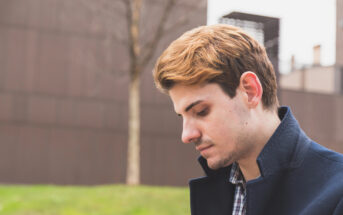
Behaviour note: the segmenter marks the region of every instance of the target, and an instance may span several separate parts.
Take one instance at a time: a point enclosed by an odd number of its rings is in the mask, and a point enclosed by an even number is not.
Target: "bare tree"
[[[93,14],[106,14],[107,17],[112,17],[108,14],[115,14],[124,17],[126,24],[127,37],[123,38],[119,30],[107,32],[108,38],[113,38],[118,41],[127,45],[130,60],[128,72],[129,72],[129,120],[128,141],[127,162],[126,183],[130,185],[136,185],[140,184],[140,97],[140,76],[154,56],[157,47],[164,35],[186,24],[188,21],[186,13],[174,20],[170,21],[170,15],[177,4],[183,3],[181,0],[168,0],[158,1],[150,0],[150,3],[161,5],[161,15],[155,23],[154,32],[149,32],[149,37],[143,36],[141,26],[145,26],[146,23],[142,23],[142,9],[147,0],[102,0],[96,1],[91,0],[82,2],[91,10]],[[206,1],[199,1],[203,3],[200,5],[198,1],[194,1],[193,3],[184,4],[190,10],[205,6]],[[169,26],[167,24],[169,20]]]
[[[139,89],[140,81],[139,77],[149,61],[150,61],[156,49],[156,48],[164,33],[164,26],[175,4],[175,0],[168,0],[163,10],[162,16],[158,23],[157,29],[144,49],[141,49],[140,38],[139,36],[140,32],[140,22],[141,16],[142,0],[122,0],[126,7],[126,14],[129,36],[130,66],[129,106],[129,130],[128,153],[128,163],[126,179],[126,183],[130,185],[136,185],[140,183],[140,143],[139,139],[140,127],[140,122]]]

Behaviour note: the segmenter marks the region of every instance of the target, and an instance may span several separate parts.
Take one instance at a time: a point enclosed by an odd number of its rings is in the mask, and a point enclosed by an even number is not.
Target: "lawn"
[[[189,202],[189,193],[188,188],[156,187],[150,186],[144,186],[130,187],[122,185],[96,186],[87,187],[77,186],[49,186],[45,185],[27,186],[12,186],[2,185],[0,188],[0,215],[186,215],[190,215]]]

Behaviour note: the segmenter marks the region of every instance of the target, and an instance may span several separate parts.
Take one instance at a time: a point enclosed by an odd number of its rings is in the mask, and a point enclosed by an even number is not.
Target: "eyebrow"
[[[202,100],[198,100],[194,102],[189,105],[185,108],[185,112],[188,112],[191,108],[200,103],[204,101]]]
[[[189,105],[185,108],[185,112],[187,112],[196,105],[204,101],[202,100],[198,100],[194,102]],[[179,116],[181,116],[181,114],[176,114]]]

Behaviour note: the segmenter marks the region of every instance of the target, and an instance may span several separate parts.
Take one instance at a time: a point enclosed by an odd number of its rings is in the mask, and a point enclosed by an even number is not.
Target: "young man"
[[[228,25],[201,26],[184,34],[170,45],[159,58],[154,69],[154,79],[157,87],[171,97],[176,112],[183,120],[182,142],[193,143],[201,155],[199,161],[207,176],[190,181],[192,215],[254,214],[259,215],[310,215],[343,214],[343,155],[327,149],[309,139],[300,128],[288,107],[279,107],[276,90],[276,80],[274,71],[264,48],[259,43],[239,29]]]

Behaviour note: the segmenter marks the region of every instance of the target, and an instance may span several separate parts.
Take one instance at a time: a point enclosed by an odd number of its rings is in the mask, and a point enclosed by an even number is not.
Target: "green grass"
[[[149,186],[137,186],[130,187],[122,185],[82,187],[78,186],[49,186],[45,185],[27,186],[12,186],[2,185],[0,188],[0,215],[186,215],[190,215],[189,202],[189,193],[188,188],[155,187]]]

